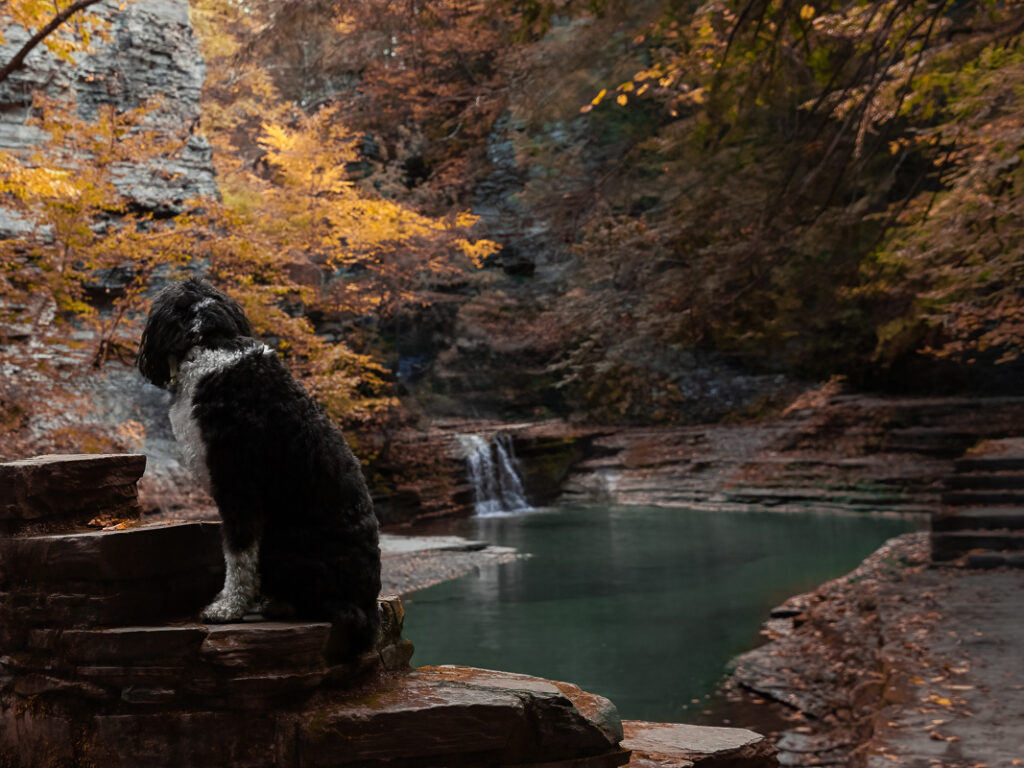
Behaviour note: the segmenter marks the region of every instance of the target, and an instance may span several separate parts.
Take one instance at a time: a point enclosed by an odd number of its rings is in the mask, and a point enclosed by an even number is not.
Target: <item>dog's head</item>
[[[202,279],[193,277],[165,288],[154,298],[140,344],[137,360],[139,371],[156,386],[168,388],[177,372],[177,367],[191,347],[200,346],[215,348],[223,346],[240,337],[252,336],[251,327],[240,305]]]

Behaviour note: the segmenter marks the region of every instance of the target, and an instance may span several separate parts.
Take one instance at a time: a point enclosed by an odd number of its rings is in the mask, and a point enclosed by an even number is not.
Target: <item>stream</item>
[[[416,647],[413,665],[458,664],[517,672],[571,682],[613,700],[623,718],[680,722],[707,704],[732,657],[756,644],[760,627],[773,605],[849,571],[887,539],[917,527],[912,519],[869,516],[774,512],[755,508],[745,513],[680,509],[594,506],[545,509],[518,514],[478,517],[453,523],[447,532],[514,548],[531,556],[405,596],[406,634]]]

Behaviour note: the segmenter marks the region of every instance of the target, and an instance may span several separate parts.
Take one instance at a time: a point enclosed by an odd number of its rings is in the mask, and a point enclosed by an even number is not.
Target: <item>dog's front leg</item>
[[[222,542],[225,559],[226,571],[224,587],[209,606],[203,609],[200,616],[204,622],[219,623],[239,620],[257,604],[260,591],[259,560],[259,538],[255,539],[247,548],[234,549],[225,538]]]

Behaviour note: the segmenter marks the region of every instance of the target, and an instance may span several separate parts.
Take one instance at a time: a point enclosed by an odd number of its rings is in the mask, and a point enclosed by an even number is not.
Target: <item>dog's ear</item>
[[[189,308],[189,346],[197,345],[216,346],[220,343],[240,337],[248,337],[252,335],[251,326],[238,302],[204,281],[197,284],[203,297]]]
[[[170,359],[180,360],[188,350],[188,330],[179,306],[183,299],[188,299],[183,284],[175,284],[165,288],[153,299],[146,325],[141,338],[136,364],[143,376],[155,385],[166,388],[171,379]]]
[[[251,327],[240,304],[201,278],[193,277],[166,287],[154,298],[142,337],[136,363],[141,373],[150,381],[158,386],[166,388],[175,373],[171,368],[183,359],[191,347],[201,345],[215,347],[238,337],[252,335]]]

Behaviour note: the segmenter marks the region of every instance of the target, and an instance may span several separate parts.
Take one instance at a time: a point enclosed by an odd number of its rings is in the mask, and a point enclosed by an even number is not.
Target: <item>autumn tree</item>
[[[1015,86],[1022,15],[1015,5],[890,2],[786,3],[769,0],[741,0],[686,7],[665,3],[660,18],[629,30],[623,56],[635,62],[632,75],[596,86],[578,107],[596,133],[604,126],[637,125],[623,169],[594,190],[596,215],[584,220],[578,252],[588,282],[604,289],[568,297],[562,319],[590,329],[575,346],[574,363],[628,363],[629,337],[637,332],[672,348],[724,353],[752,367],[815,376],[846,372],[856,383],[907,386],[938,355],[961,367],[1010,360],[1019,354],[1020,293],[1014,216]]]
[[[225,236],[211,242],[212,273],[243,294],[261,330],[274,335],[289,327],[281,342],[299,369],[310,373],[309,384],[338,416],[368,418],[376,411],[396,405],[386,379],[395,359],[380,339],[404,310],[429,304],[432,287],[474,270],[495,247],[491,242],[470,237],[471,215],[457,213],[433,219],[383,197],[377,189],[354,178],[351,170],[360,163],[359,138],[347,125],[352,92],[304,105],[281,95],[288,78],[276,77],[258,51],[269,27],[297,23],[300,7],[323,21],[326,4],[289,4],[279,7],[198,2],[193,5],[193,16],[210,69],[204,94],[204,129],[214,145],[222,195]],[[327,341],[315,331],[308,317],[331,318],[349,330],[348,341]],[[333,14],[328,28],[335,31],[342,22]],[[368,329],[365,318],[376,319]]]
[[[0,154],[0,195],[9,213],[25,224],[23,237],[1,241],[0,300],[4,332],[0,363],[23,375],[3,377],[4,431],[12,435],[33,419],[40,423],[44,401],[58,411],[72,398],[60,371],[76,361],[97,366],[116,358],[130,363],[153,277],[201,269],[244,303],[257,331],[280,350],[335,417],[369,420],[396,408],[386,352],[371,341],[356,348],[318,333],[308,318],[308,312],[330,313],[346,324],[373,314],[381,321],[426,298],[423,289],[446,276],[473,269],[494,246],[468,236],[473,217],[425,218],[350,182],[346,165],[354,160],[353,135],[342,126],[336,105],[308,109],[282,98],[264,66],[246,55],[254,33],[266,19],[237,4],[197,3],[194,12],[210,67],[203,126],[215,146],[222,200],[197,200],[178,216],[156,218],[131,208],[117,187],[121,168],[156,163],[173,149],[174,138],[152,132],[148,118],[156,102],[125,111],[107,108],[86,120],[71,101],[37,94],[32,120],[49,138],[33,151]],[[89,42],[82,26],[76,28],[79,45]],[[46,42],[64,46],[64,37],[52,34]],[[54,396],[38,398],[46,387]]]

